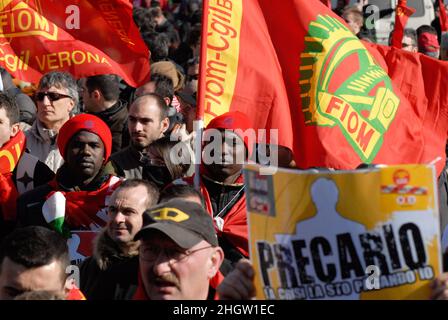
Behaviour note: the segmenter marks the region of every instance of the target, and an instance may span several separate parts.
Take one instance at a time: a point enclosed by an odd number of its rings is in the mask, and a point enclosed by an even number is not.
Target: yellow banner
[[[247,202],[250,233],[250,252],[256,275],[257,299],[357,300],[362,299],[428,299],[430,294],[429,284],[441,271],[440,226],[436,192],[435,170],[433,166],[417,165],[404,165],[365,170],[316,173],[300,171],[280,170],[273,175],[259,175],[259,166],[249,165],[244,169],[247,183]]]
[[[205,78],[204,89],[204,123],[205,127],[214,118],[229,111],[233,96],[236,82],[239,57],[239,50],[240,34],[243,11],[243,1],[227,0],[209,0],[207,16],[208,31],[207,40],[206,61],[204,65]]]

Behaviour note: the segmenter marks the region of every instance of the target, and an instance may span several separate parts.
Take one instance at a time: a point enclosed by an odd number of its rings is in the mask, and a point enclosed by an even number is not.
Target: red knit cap
[[[82,130],[90,132],[95,134],[99,136],[102,141],[104,145],[105,151],[105,162],[107,161],[111,153],[112,145],[112,137],[111,132],[109,128],[106,123],[96,116],[89,114],[79,114],[72,118],[67,121],[61,128],[58,134],[57,142],[59,150],[64,160],[65,160],[65,155],[66,147],[70,139],[78,132]]]
[[[235,130],[239,129],[244,132],[249,129],[253,129],[251,122],[247,115],[243,113],[238,111],[228,112],[221,115],[211,120],[205,130],[212,129],[220,129]],[[238,131],[234,132],[239,135],[244,141],[245,145],[248,150],[249,158],[252,153],[253,147],[254,142],[256,142],[256,136],[254,141],[249,141],[249,136],[246,134],[243,138]]]

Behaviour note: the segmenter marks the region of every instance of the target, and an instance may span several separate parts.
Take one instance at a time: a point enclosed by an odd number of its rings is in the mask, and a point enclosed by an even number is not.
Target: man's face
[[[64,296],[64,290],[65,282],[64,277],[65,271],[62,267],[60,261],[54,261],[50,264],[39,267],[28,269],[20,264],[18,264],[6,257],[3,261],[0,274],[0,300],[11,300],[20,294],[29,291],[50,291],[59,293]]]
[[[167,130],[169,123],[168,117],[161,120],[160,111],[156,103],[155,99],[149,96],[145,96],[138,99],[132,104],[129,110],[128,125],[131,138],[131,142],[136,149],[141,150],[145,149],[153,142],[163,136],[163,133]]]
[[[62,126],[70,117],[70,113],[73,108],[75,104],[73,99],[68,97],[68,90],[65,88],[58,88],[54,86],[48,88],[42,88],[37,91],[37,95],[42,92],[49,92],[54,93],[61,94],[61,96],[52,99],[50,96],[46,95],[41,100],[37,99],[37,116],[38,118],[46,128],[51,129]]]
[[[66,161],[68,166],[73,174],[73,176],[85,179],[96,176],[102,167],[104,160],[105,148],[103,143],[99,136],[93,133],[86,131],[79,131],[70,139],[68,144],[66,147]]]
[[[403,36],[402,45],[402,49],[406,51],[413,52],[418,52],[416,44],[413,42],[412,38],[405,36]]]
[[[110,219],[107,226],[107,233],[115,242],[124,244],[132,241],[136,233],[141,229],[143,222],[143,212],[146,210],[149,196],[147,190],[144,186],[140,185],[132,188],[118,189],[112,194],[108,211]]]
[[[216,273],[221,263],[216,255],[220,255],[216,251],[221,249],[212,247],[206,241],[202,241],[188,250],[183,249],[169,238],[163,234],[158,232],[154,232],[143,239],[140,248],[140,269],[146,293],[151,300],[177,300],[206,299],[208,293],[209,281]],[[194,251],[198,249],[202,250]]]
[[[206,167],[211,174],[214,174],[220,177],[226,177],[231,176],[242,170],[243,164],[246,158],[245,155],[246,151],[243,140],[235,133],[228,130],[220,131],[221,141],[214,141],[216,137],[211,141],[206,143],[204,147],[203,155],[204,166]],[[208,154],[209,147],[212,147],[211,157],[218,163],[213,163],[209,164],[210,160],[204,159]]]
[[[0,108],[0,148],[14,136],[16,135],[19,129],[19,128],[18,124],[11,125],[10,121],[6,114],[6,110],[4,108]]]

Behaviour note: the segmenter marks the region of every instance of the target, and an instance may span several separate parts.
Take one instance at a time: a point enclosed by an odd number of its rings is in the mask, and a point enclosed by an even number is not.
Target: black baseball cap
[[[144,225],[140,231],[135,235],[134,240],[140,240],[155,230],[159,231],[165,234],[183,249],[188,249],[199,243],[203,239],[213,246],[218,246],[218,241],[212,219],[208,213],[204,210],[202,206],[196,203],[179,199],[173,199],[145,211],[144,216]]]

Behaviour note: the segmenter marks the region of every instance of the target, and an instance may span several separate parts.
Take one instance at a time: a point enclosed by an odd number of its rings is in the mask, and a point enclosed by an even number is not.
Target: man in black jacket
[[[138,285],[138,259],[139,241],[133,241],[134,236],[141,228],[143,224],[143,215],[144,211],[157,203],[158,197],[158,188],[143,179],[125,180],[112,194],[108,209],[109,221],[107,225],[95,240],[93,256],[85,259],[80,268],[80,288],[88,300],[128,300],[132,298]]]
[[[82,95],[85,111],[98,117],[104,121],[110,128],[112,135],[112,153],[116,152],[127,146],[129,143],[129,134],[127,128],[127,122],[128,112],[126,104],[119,99],[120,90],[119,87],[119,80],[117,76],[111,74],[107,75],[100,75],[88,77],[82,81]]]

